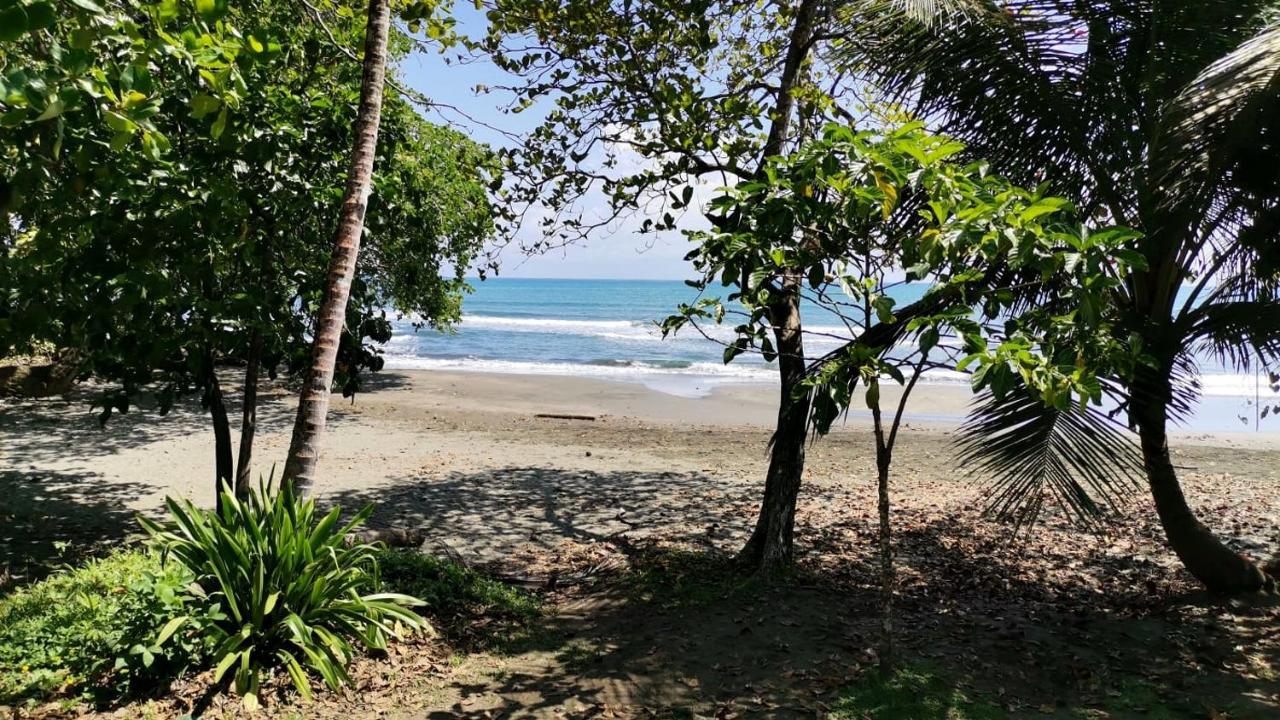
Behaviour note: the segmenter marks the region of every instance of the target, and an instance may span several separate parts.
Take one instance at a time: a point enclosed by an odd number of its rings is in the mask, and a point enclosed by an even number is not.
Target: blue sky
[[[692,277],[691,267],[682,259],[690,246],[678,233],[665,236],[640,235],[634,231],[644,218],[633,218],[583,243],[529,259],[517,252],[507,252],[502,257],[501,276],[517,277],[664,279],[682,279]],[[537,106],[516,116],[498,110],[508,97],[498,91],[477,95],[473,90],[478,84],[491,87],[511,82],[509,77],[488,62],[447,63],[444,57],[456,57],[456,51],[443,56],[437,53],[417,52],[403,64],[404,81],[411,87],[440,102],[457,107],[478,122],[472,122],[446,109],[428,118],[434,121],[446,120],[478,141],[497,146],[508,145],[510,140],[483,126],[488,125],[519,133],[532,127],[541,116]],[[484,33],[484,17],[470,3],[460,3],[454,7],[459,31],[474,37]],[[600,199],[600,210],[604,210],[604,201]]]

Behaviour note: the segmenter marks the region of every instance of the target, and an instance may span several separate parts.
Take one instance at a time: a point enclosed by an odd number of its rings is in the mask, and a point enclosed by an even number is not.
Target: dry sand
[[[479,560],[509,556],[524,542],[542,543],[577,534],[609,534],[646,520],[653,527],[696,522],[700,497],[728,495],[740,506],[741,519],[717,530],[721,544],[733,543],[750,521],[753,501],[767,461],[768,428],[776,408],[776,389],[764,386],[724,386],[702,399],[670,396],[635,384],[566,377],[398,371],[381,373],[353,404],[335,396],[320,466],[319,496],[347,504],[377,502],[377,522],[425,527],[433,538]],[[0,403],[0,566],[22,575],[26,558],[53,559],[59,541],[73,543],[61,556],[72,559],[83,544],[114,540],[133,530],[133,513],[158,511],[166,495],[185,496],[204,506],[212,502],[212,435],[207,417],[190,402],[163,418],[146,409],[115,417],[102,429],[88,406],[89,389],[68,398]],[[951,442],[956,423],[938,419],[959,414],[970,398],[962,386],[921,386],[912,398],[896,470],[901,477],[940,482],[945,493],[968,499],[976,491],[957,464]],[[1273,433],[1187,433],[1176,437],[1178,460],[1189,480],[1222,476],[1251,480],[1254,488],[1274,486],[1280,466],[1280,435]],[[819,486],[869,482],[872,476],[866,417],[854,412],[844,427],[812,448],[806,482]],[[261,399],[257,469],[265,473],[284,458],[294,403],[291,392],[275,387]],[[591,415],[595,421],[540,419],[538,413]]]

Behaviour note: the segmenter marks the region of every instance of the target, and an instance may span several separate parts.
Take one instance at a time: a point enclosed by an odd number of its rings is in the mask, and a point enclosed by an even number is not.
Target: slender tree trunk
[[[1274,586],[1273,582],[1253,561],[1230,549],[1199,521],[1189,506],[1181,489],[1169,452],[1167,434],[1167,408],[1162,394],[1152,394],[1152,382],[1136,384],[1131,403],[1133,418],[1137,426],[1149,484],[1160,520],[1170,546],[1188,571],[1212,592],[1225,593],[1251,592]]]
[[[892,457],[892,451],[886,439],[878,396],[878,384],[875,397],[868,403],[872,412],[876,452],[878,510],[878,543],[881,585],[880,608],[881,631],[880,646],[878,653],[879,669],[883,676],[888,677],[892,673],[894,666],[893,627],[893,597],[896,579],[892,547],[891,522],[891,508],[889,490],[889,475]]]
[[[812,395],[802,384],[806,367],[799,304],[799,278],[792,277],[785,281],[779,299],[770,309],[770,319],[773,325],[780,379],[780,394],[777,424],[772,440],[770,460],[763,500],[753,534],[739,554],[740,562],[766,576],[788,570],[793,560],[794,518],[804,465],[807,424]]]
[[[248,494],[251,484],[253,446],[256,432],[256,410],[258,382],[263,341],[261,331],[255,327],[251,335],[246,365],[243,393],[241,428],[235,478],[235,493],[239,498]]]
[[[806,365],[802,338],[799,298],[799,271],[784,281],[779,300],[770,308],[770,321],[773,325],[779,369],[780,391],[778,418],[773,438],[764,494],[754,532],[737,556],[740,563],[763,575],[773,575],[789,569],[793,560],[794,517],[804,464],[808,417],[811,401],[810,394],[802,385]],[[780,79],[769,132],[762,148],[759,172],[763,172],[766,159],[783,151],[792,118],[795,101],[792,93],[801,76],[817,23],[819,0],[801,0],[797,8]]]
[[[354,127],[354,141],[347,184],[334,242],[324,295],[316,320],[311,364],[303,385],[284,476],[303,495],[309,494],[313,484],[320,440],[325,427],[337,352],[344,324],[350,289],[355,273],[366,208],[371,189],[373,165],[376,152],[386,66],[386,53],[390,22],[389,0],[370,0],[366,31],[360,104]]]
[[[215,437],[215,506],[221,509],[221,494],[223,487],[232,487],[233,473],[232,454],[229,421],[224,399],[211,355],[206,359],[207,375],[207,396]]]

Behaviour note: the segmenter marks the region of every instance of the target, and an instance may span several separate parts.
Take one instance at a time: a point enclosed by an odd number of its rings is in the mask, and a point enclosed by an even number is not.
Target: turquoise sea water
[[[715,340],[732,340],[731,327],[707,327],[711,340],[688,328],[664,341],[655,323],[673,312],[681,302],[693,302],[697,292],[679,281],[521,279],[500,278],[473,282],[476,291],[464,300],[464,318],[453,333],[414,329],[409,319],[395,321],[395,335],[385,349],[388,367],[579,376],[637,382],[660,391],[685,396],[702,396],[723,383],[776,383],[773,367],[757,355],[745,354],[727,366],[722,362],[723,346]],[[1192,425],[1201,429],[1252,429],[1255,376],[1237,376],[1209,362],[1205,364],[1203,409]],[[834,316],[813,305],[804,309],[807,354],[814,356],[838,346],[851,335]],[[900,305],[919,299],[925,285],[905,285],[893,291]],[[965,383],[967,378],[955,372],[937,371],[926,377],[929,383]],[[1269,426],[1280,431],[1280,421]],[[1248,426],[1238,418],[1248,416]]]

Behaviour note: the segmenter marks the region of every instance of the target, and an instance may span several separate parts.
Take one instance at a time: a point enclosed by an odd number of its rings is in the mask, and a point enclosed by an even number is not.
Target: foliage
[[[83,694],[111,697],[147,689],[201,661],[212,648],[200,637],[179,636],[160,643],[156,631],[175,618],[196,612],[182,592],[192,577],[177,563],[162,563],[157,554],[128,550],[62,572],[0,599],[0,703],[10,704],[26,699],[38,700],[56,696]]]
[[[850,338],[864,338],[815,363],[816,398],[813,420],[821,432],[848,407],[854,387],[884,378],[905,382],[899,365],[921,359],[945,337],[959,337],[963,352],[953,366],[972,370],[973,385],[1002,397],[1016,386],[1030,387],[1042,402],[1063,411],[1076,403],[1099,403],[1103,395],[1091,360],[1127,355],[1129,348],[1116,345],[1100,307],[1140,258],[1130,248],[1137,235],[1120,227],[1094,231],[1073,223],[1071,203],[1038,190],[1024,190],[988,173],[985,164],[953,161],[964,146],[912,123],[880,133],[831,125],[820,138],[786,157],[772,158],[762,178],[738,184],[712,201],[721,229],[691,233],[698,246],[689,256],[701,275],[693,284],[703,290],[716,283],[735,287],[725,300],[711,297],[683,307],[663,325],[668,333],[700,318],[721,322],[737,306],[744,308],[745,321],[735,327],[737,338],[725,351],[726,362],[749,349],[758,349],[768,361],[777,354],[769,339],[768,305],[792,268],[804,268],[806,297],[848,325]],[[930,283],[924,299],[901,315],[889,293],[888,274],[905,267],[907,281]],[[1017,304],[1021,294],[1010,288],[1031,285],[1049,290],[1034,308]],[[915,351],[892,355],[896,345],[915,337]]]
[[[211,359],[244,357],[254,330],[261,336],[264,367],[302,365],[312,311],[318,303],[329,256],[319,239],[332,235],[335,205],[341,195],[361,70],[350,54],[363,37],[362,4],[322,1],[305,8],[287,0],[260,0],[243,5],[211,4],[194,13],[184,4],[112,0],[101,16],[87,17],[79,2],[47,27],[25,34],[2,60],[5,78],[36,78],[49,93],[73,93],[90,78],[107,87],[97,105],[66,103],[59,117],[39,119],[30,89],[0,99],[0,111],[22,124],[0,127],[0,146],[7,160],[0,178],[12,201],[3,206],[8,220],[0,231],[0,348],[42,339],[84,351],[85,371],[123,384],[123,396],[107,398],[104,415],[130,407],[128,396],[152,381],[159,384],[162,410],[176,393],[209,388]],[[494,166],[487,150],[458,133],[423,121],[403,97],[391,91],[385,104],[369,226],[371,251],[362,265],[342,349],[342,387],[353,393],[358,371],[381,366],[363,340],[387,333],[384,308],[391,306],[431,324],[456,320],[465,271],[493,228],[485,187]],[[112,134],[108,119],[127,110],[138,128],[127,137]],[[393,56],[404,57],[409,39],[396,34]]]
[[[445,634],[483,642],[500,633],[508,638],[528,628],[542,615],[542,605],[537,597],[485,575],[458,562],[430,556],[409,549],[388,549],[377,554],[382,588],[417,598],[423,602],[422,613],[431,618],[435,627]]]
[[[1131,346],[1131,358],[1102,373],[1122,390],[1119,405],[1151,435],[1150,448],[1161,447],[1166,419],[1184,417],[1196,399],[1199,354],[1206,353],[1229,367],[1274,366],[1280,349],[1280,248],[1275,235],[1280,209],[1276,199],[1275,137],[1280,108],[1274,91],[1280,76],[1275,50],[1280,33],[1280,7],[1274,2],[1069,3],[1051,8],[1034,0],[968,3],[969,11],[925,23],[903,14],[895,3],[869,0],[845,5],[838,21],[846,41],[832,62],[866,73],[886,96],[937,122],[1016,183],[1045,183],[1078,206],[1081,216],[1123,223],[1144,233],[1137,247],[1144,265],[1110,293],[1101,308],[1110,316],[1116,342]],[[1034,504],[1049,476],[1040,475],[1022,497]]]
[[[1116,420],[1095,405],[1075,411],[1044,407],[1037,397],[1020,388],[998,399],[988,393],[980,397],[973,418],[959,432],[960,465],[991,473],[988,510],[996,516],[1022,523],[1033,522],[1050,500],[1083,524],[1091,524],[1121,508],[1125,493],[1140,486],[1143,470],[1138,449],[1129,437],[1117,431]]]
[[[215,682],[233,672],[234,686],[248,707],[256,706],[261,672],[269,667],[286,669],[300,693],[309,698],[311,686],[306,670],[315,671],[334,690],[350,682],[346,669],[359,647],[384,650],[389,639],[429,626],[407,607],[421,603],[410,596],[393,593],[362,594],[377,587],[377,550],[372,544],[346,544],[347,535],[366,520],[371,511],[369,506],[341,525],[339,507],[320,516],[313,500],[298,498],[287,483],[277,491],[268,482],[241,500],[224,491],[219,512],[198,509],[188,501],[167,499],[171,519],[163,525],[140,518],[156,547],[188,569],[196,578],[189,590],[192,604],[202,609],[203,615],[184,616],[176,622],[191,621],[214,642]]]
[[[511,84],[492,88],[509,94],[508,112],[519,113],[535,106],[548,108],[542,121],[515,147],[503,151],[506,197],[521,215],[533,211],[544,234],[531,250],[579,240],[627,215],[642,210],[641,233],[671,230],[685,211],[698,212],[692,193],[699,177],[713,177],[722,182],[749,178],[761,168],[772,114],[783,100],[778,79],[799,3],[760,4],[738,0],[619,2],[615,0],[582,0],[554,5],[536,0],[498,0],[486,13],[491,24],[478,45],[496,65],[516,78]],[[583,213],[583,199],[603,195],[609,209],[595,215]],[[806,93],[817,92],[812,84],[804,84]]]

